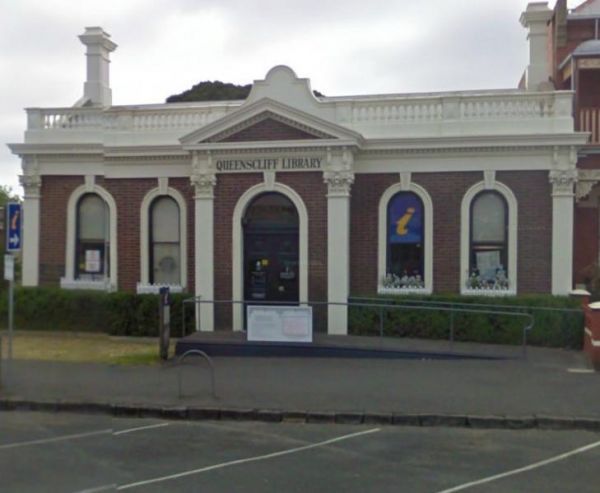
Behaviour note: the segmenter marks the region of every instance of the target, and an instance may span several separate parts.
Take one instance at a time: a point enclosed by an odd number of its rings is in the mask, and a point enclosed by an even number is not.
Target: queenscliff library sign
[[[307,170],[321,170],[323,159],[320,157],[313,157],[299,156],[297,157],[280,157],[268,158],[246,159],[222,159],[216,160],[215,165],[217,171],[222,172],[257,171],[284,171]]]

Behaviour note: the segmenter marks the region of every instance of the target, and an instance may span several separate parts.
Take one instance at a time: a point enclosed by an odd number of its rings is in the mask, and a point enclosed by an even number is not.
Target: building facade
[[[547,37],[548,43],[549,77],[556,89],[573,91],[574,103],[575,129],[589,134],[589,139],[586,145],[579,150],[577,165],[577,178],[575,215],[574,258],[574,283],[580,285],[585,285],[598,276],[598,268],[600,256],[599,225],[600,181],[600,0],[587,1],[570,11],[566,8],[566,0],[559,0],[552,11],[548,13]]]
[[[87,49],[87,78],[81,103],[71,108],[29,108],[24,142],[9,147],[22,158],[24,197],[24,285],[59,285],[65,289],[127,290],[148,293],[165,284],[205,300],[300,303],[310,301],[331,302],[318,323],[331,334],[347,333],[346,302],[351,295],[454,293],[496,295],[531,293],[569,294],[573,286],[573,253],[575,185],[589,134],[577,131],[573,110],[574,88],[551,86],[548,35],[552,12],[545,4],[531,3],[520,19],[529,33],[530,61],[521,88],[493,91],[329,97],[314,97],[308,79],[300,78],[287,66],[276,66],[255,83],[245,101],[178,103],[141,106],[112,106],[109,79],[109,55],[117,47],[101,28],[88,28],[80,38]],[[244,325],[243,305],[204,303],[198,315],[198,329],[211,330],[220,326],[240,331]]]

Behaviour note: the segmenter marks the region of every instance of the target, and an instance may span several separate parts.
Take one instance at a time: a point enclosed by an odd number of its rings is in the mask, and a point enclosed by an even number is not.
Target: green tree
[[[4,207],[7,202],[17,202],[21,203],[22,201],[21,197],[13,191],[12,187],[7,185],[0,185],[0,206]]]
[[[241,100],[246,99],[251,89],[252,84],[242,85],[237,85],[230,83],[226,83],[219,81],[202,81],[191,88],[179,94],[169,96],[166,100],[167,103],[183,102],[202,101]],[[312,92],[318,97],[322,97],[324,95],[316,90]]]

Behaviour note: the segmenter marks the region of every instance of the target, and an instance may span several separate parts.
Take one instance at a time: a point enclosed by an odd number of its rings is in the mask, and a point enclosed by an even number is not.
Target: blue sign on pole
[[[21,204],[11,202],[7,204],[6,249],[7,252],[15,252],[21,250],[21,227],[22,211]]]

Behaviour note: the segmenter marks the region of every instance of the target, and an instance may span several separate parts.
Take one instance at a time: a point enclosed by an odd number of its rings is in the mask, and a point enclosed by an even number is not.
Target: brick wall
[[[585,283],[587,278],[592,274],[592,266],[597,265],[599,246],[598,242],[599,234],[599,217],[598,208],[584,208],[576,207],[575,212],[574,235],[574,263],[573,267],[574,283]]]
[[[578,156],[577,168],[582,169],[600,169],[600,155],[596,154],[590,154],[586,156]]]
[[[97,176],[96,182],[110,193],[116,202],[118,219],[117,229],[118,241],[118,282],[120,290],[135,291],[137,282],[141,281],[140,264],[140,207],[144,196],[151,190],[157,187],[157,179],[106,179]],[[61,176],[44,176],[42,186],[40,233],[40,285],[58,285],[60,278],[65,275],[65,261],[67,206],[69,198],[74,190],[83,183],[83,177]],[[177,178],[169,180],[169,186],[178,190],[186,198],[188,217],[188,291],[193,292],[194,282],[194,205],[192,188],[187,178]]]
[[[229,300],[233,299],[232,286],[232,217],[235,206],[241,196],[246,190],[262,181],[262,175],[258,173],[251,173],[247,174],[223,174],[218,177],[214,192],[214,266],[215,300]],[[215,321],[217,329],[222,328],[231,329],[231,307],[218,304],[215,308]]]
[[[219,140],[221,142],[237,142],[260,141],[283,140],[300,140],[313,139],[317,138],[316,136],[304,131],[285,124],[270,118],[268,118],[223,139]]]
[[[549,292],[551,288],[551,217],[552,209],[551,190],[546,171],[498,172],[497,179],[513,189],[519,205],[518,288],[520,293]],[[481,181],[482,172],[464,173],[414,173],[412,179],[427,190],[432,197],[434,209],[434,288],[436,292],[458,292],[460,264],[460,208],[463,195],[474,183]],[[375,294],[377,286],[377,237],[379,200],[384,191],[398,180],[397,174],[359,174],[352,189],[351,210],[350,280],[352,294]],[[277,173],[277,180],[293,188],[302,198],[308,210],[309,220],[309,299],[315,301],[327,300],[327,189],[320,172]],[[140,204],[145,194],[158,185],[155,179],[98,179],[97,183],[107,189],[115,199],[118,208],[119,274],[119,289],[133,291],[140,278]],[[81,177],[44,176],[42,187],[40,269],[40,284],[57,284],[65,269],[66,210],[69,196],[83,181]],[[215,299],[232,299],[232,215],[237,202],[245,190],[263,181],[260,173],[245,174],[223,174],[219,176],[215,190],[214,222],[215,226]],[[171,179],[169,184],[181,192],[188,204],[188,291],[194,291],[194,213],[193,190],[187,178]],[[220,327],[229,326],[231,310],[223,308],[217,313]],[[318,316],[319,325],[324,317]]]
[[[306,206],[309,218],[309,299],[317,301],[326,300],[327,292],[327,201],[326,196],[327,190],[320,172],[304,172],[302,173],[277,173],[277,181],[291,187],[300,195]],[[233,212],[240,197],[246,190],[263,181],[262,174],[256,173],[247,174],[220,174],[215,189],[214,217],[215,229],[215,256],[214,260],[215,270],[215,299],[229,300],[233,298],[232,287],[232,225]],[[231,328],[231,308],[226,306],[217,306],[216,311],[216,324],[218,328]],[[317,316],[316,328],[322,328],[322,317]]]
[[[551,293],[552,233],[552,187],[548,180],[548,171],[524,171],[522,172],[498,172],[495,179],[502,182],[512,190],[516,197],[518,204],[518,288],[519,294],[530,293]],[[560,251],[555,253],[560,256]]]
[[[499,172],[496,178],[511,188],[517,198],[519,209],[518,240],[518,289],[520,293],[539,292],[549,292],[551,288],[551,246],[552,208],[550,186],[548,182],[547,172]],[[478,172],[460,173],[414,173],[411,180],[427,190],[433,200],[434,234],[433,284],[435,292],[458,292],[460,275],[460,219],[462,198],[470,187],[483,179],[482,173]],[[351,293],[355,295],[374,295],[377,289],[377,270],[378,210],[380,197],[388,187],[398,182],[398,174],[357,174],[352,190],[351,209]]]
[[[68,199],[74,189],[83,184],[83,177],[63,176],[43,176],[41,190],[40,213],[40,240],[39,279],[40,285],[58,285],[61,277],[65,275],[67,207]]]

